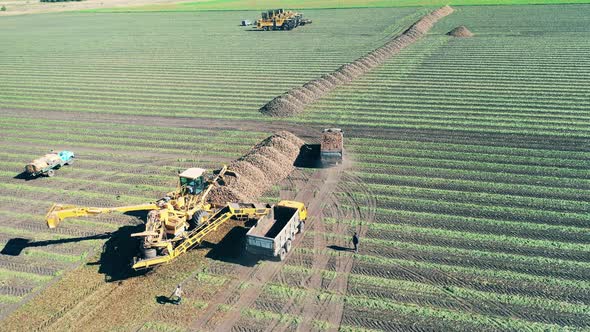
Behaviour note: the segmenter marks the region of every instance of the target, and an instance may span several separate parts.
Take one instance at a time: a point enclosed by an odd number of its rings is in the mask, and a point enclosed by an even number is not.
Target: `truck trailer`
[[[292,201],[282,201],[271,208],[270,213],[260,218],[257,222],[246,234],[246,251],[252,254],[257,255],[277,258],[281,261],[285,259],[286,255],[291,249],[294,238],[297,233],[302,233],[304,229],[304,224],[307,217],[307,211],[303,203]]]
[[[40,158],[34,160],[25,166],[24,172],[30,177],[36,177],[41,175],[51,177],[55,175],[55,170],[60,168],[65,165],[71,165],[74,161],[75,155],[73,152],[64,150],[57,153],[53,153],[47,154]]]
[[[339,128],[329,128],[323,130],[321,140],[320,154],[322,166],[327,167],[335,165],[341,163],[343,158],[343,131]]]

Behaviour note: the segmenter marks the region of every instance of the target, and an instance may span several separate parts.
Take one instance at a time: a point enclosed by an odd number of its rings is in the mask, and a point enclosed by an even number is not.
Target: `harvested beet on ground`
[[[261,112],[267,115],[274,117],[284,117],[293,115],[302,111],[303,106],[302,102],[294,103],[288,100],[288,97],[282,95],[277,97],[260,109]]]
[[[351,63],[343,65],[330,74],[324,75],[319,79],[313,80],[303,85],[303,88],[309,91],[302,96],[300,91],[294,92],[292,90],[285,96],[275,98],[265,105],[258,110],[264,114],[275,117],[286,117],[295,115],[304,111],[305,107],[313,102],[329,93],[339,86],[352,81],[363,75],[367,72],[383,63],[392,56],[400,51],[426,34],[439,19],[452,13],[453,9],[448,6],[444,6],[424,16],[400,35],[392,39],[379,48],[372,51]]]
[[[447,35],[455,37],[464,38],[466,38],[473,37],[473,33],[468,29],[464,26],[458,26],[447,33]]]
[[[301,87],[297,88],[296,88],[289,90],[288,94],[292,95],[300,101],[304,103],[307,103],[313,99],[308,95],[310,91],[306,90],[305,90]]]
[[[228,169],[235,172],[237,176],[227,173],[224,178],[225,182],[212,189],[207,200],[215,204],[225,204],[229,202],[255,202],[260,195],[285,178],[294,168],[294,163],[304,142],[298,137],[287,131],[280,131],[266,138],[256,145],[245,155],[230,163]]]

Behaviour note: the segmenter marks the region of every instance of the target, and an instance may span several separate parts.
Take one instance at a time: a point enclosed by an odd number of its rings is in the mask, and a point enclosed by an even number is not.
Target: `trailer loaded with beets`
[[[55,175],[55,170],[60,168],[65,165],[71,165],[74,161],[75,155],[73,152],[64,150],[57,153],[53,153],[47,154],[40,158],[34,160],[25,166],[25,172],[28,176],[32,177],[36,177],[42,175],[46,176],[51,177]]]
[[[343,158],[343,131],[339,128],[329,128],[323,130],[322,134],[320,151],[321,161],[322,165],[326,167],[336,165],[341,163]]]

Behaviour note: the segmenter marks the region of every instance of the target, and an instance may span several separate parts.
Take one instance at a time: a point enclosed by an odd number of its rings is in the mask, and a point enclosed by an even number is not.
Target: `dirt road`
[[[29,14],[52,13],[70,11],[74,11],[90,9],[104,8],[125,7],[147,5],[153,5],[169,3],[178,3],[183,1],[173,0],[89,0],[81,1],[59,2],[41,2],[37,0],[4,0],[0,2],[0,6],[5,6],[7,10],[3,12],[0,12],[0,16],[9,16]]]

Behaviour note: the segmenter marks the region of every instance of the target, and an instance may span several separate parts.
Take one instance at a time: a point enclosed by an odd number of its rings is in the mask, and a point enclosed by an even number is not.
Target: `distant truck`
[[[295,234],[303,232],[305,221],[307,217],[307,210],[303,203],[292,201],[282,201],[272,207],[268,215],[262,217],[246,234],[246,251],[252,254],[277,258],[281,261],[285,259],[287,253],[291,250],[292,244]]]
[[[57,153],[53,153],[47,154],[40,158],[34,160],[30,163],[25,166],[25,173],[30,177],[36,177],[41,175],[51,177],[55,175],[55,170],[65,165],[71,165],[74,161],[75,155],[73,152],[64,150]]]
[[[329,128],[323,130],[321,140],[320,151],[320,155],[322,166],[329,167],[338,164],[342,162],[343,154],[343,131],[339,128]]]
[[[252,21],[248,20],[242,20],[240,25],[243,26],[250,26],[252,25]]]

